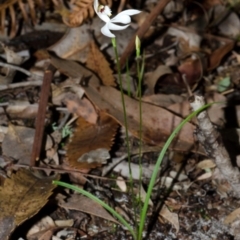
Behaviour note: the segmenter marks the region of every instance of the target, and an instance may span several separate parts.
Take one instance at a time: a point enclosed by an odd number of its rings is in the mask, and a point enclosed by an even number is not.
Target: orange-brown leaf
[[[113,143],[113,139],[115,135],[118,125],[113,119],[106,114],[102,112],[100,115],[99,120],[97,124],[93,124],[89,123],[82,118],[78,118],[77,122],[77,126],[72,137],[71,138],[69,143],[67,146],[67,153],[69,165],[74,167],[78,169],[88,169],[97,167],[101,166],[101,162],[94,162],[90,163],[86,162],[86,163],[76,161],[82,156],[82,155],[91,151],[102,148],[109,150]]]
[[[94,42],[91,42],[90,49],[90,51],[87,58],[87,67],[94,71],[94,72],[98,74],[98,75],[102,81],[103,84],[107,86],[116,86],[115,79],[114,81],[113,73],[110,67],[109,68],[109,64],[105,58],[105,57],[101,51],[99,49]]]

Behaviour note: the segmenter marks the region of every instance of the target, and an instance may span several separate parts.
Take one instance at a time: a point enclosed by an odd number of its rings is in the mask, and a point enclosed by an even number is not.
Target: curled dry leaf
[[[234,46],[234,42],[233,40],[225,39],[225,41],[223,45],[217,49],[212,53],[211,53],[209,57],[209,61],[208,70],[211,70],[219,66],[220,63],[225,55],[232,50]]]
[[[158,66],[150,75],[149,74],[146,80],[146,83],[148,87],[148,93],[150,94],[154,94],[154,90],[157,82],[159,78],[163,76],[164,75],[168,74],[172,74],[172,70],[167,66],[163,65]]]
[[[187,81],[189,86],[193,86],[192,89],[193,90],[195,89],[198,82],[202,77],[203,73],[205,72],[206,68],[203,63],[204,59],[202,58],[201,60],[200,56],[194,54],[190,57],[184,60],[178,68],[178,71],[182,74],[180,75],[185,75]]]

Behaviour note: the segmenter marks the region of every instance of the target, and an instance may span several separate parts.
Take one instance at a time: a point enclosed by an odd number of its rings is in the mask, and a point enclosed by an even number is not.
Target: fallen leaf
[[[214,161],[210,159],[206,159],[202,161],[197,164],[197,167],[201,169],[210,169],[216,167],[216,164],[213,162]]]
[[[11,157],[17,160],[19,160],[19,163],[29,165],[30,158],[31,158],[33,139],[34,139],[35,131],[34,129],[19,126],[15,126],[11,124],[9,124],[8,131],[3,140],[2,146],[2,150],[5,156]],[[53,144],[51,139],[48,135],[45,147],[45,149],[47,149],[51,148]]]
[[[240,33],[240,22],[239,17],[236,13],[232,11],[218,26],[219,30],[220,30],[220,34],[222,34],[229,37],[234,38],[235,38],[239,37]]]
[[[76,95],[72,94],[67,94],[63,100],[63,102],[67,107],[69,112],[72,113],[73,113],[83,118],[88,122],[94,124],[97,122],[98,115],[92,103],[86,98],[79,99]]]
[[[84,158],[80,158],[85,154],[87,154],[91,151],[99,149],[103,149],[110,150],[113,143],[113,139],[115,135],[118,125],[114,120],[105,113],[101,112],[100,115],[99,120],[97,124],[92,124],[87,122],[82,118],[78,118],[77,122],[77,126],[72,137],[71,138],[69,144],[66,146],[67,150],[67,154],[69,165],[74,167],[78,169],[88,169],[97,167],[102,165],[107,160],[102,158],[97,155],[93,157],[89,155],[84,155],[88,158],[84,159],[87,161],[80,161]]]
[[[66,203],[64,203],[60,204],[60,206],[66,209],[76,210],[93,215],[93,216],[97,216],[99,217],[115,223],[119,224],[101,205],[97,203],[93,200],[82,195],[76,194],[73,195],[73,196],[68,199]]]
[[[40,178],[34,175],[29,171],[24,169],[20,169],[17,173],[12,175],[10,179],[6,179],[3,187],[0,187],[0,239],[4,240],[8,238],[10,234],[15,228],[26,220],[30,218],[38,212],[47,202],[49,197],[52,193],[52,191],[56,186],[52,184],[53,178]]]
[[[88,55],[86,64],[88,68],[89,68],[95,72],[96,73],[97,73],[101,80],[104,86],[116,86],[115,80],[113,76],[113,72],[110,67],[104,55],[99,49],[93,41],[92,41],[90,45],[90,50]]]
[[[148,89],[148,93],[150,94],[154,94],[155,92],[154,90],[157,82],[159,78],[163,76],[164,75],[168,74],[172,74],[172,70],[167,66],[163,65],[161,65],[157,67],[152,73],[148,75],[147,79],[145,81],[146,85],[147,83]]]
[[[180,225],[179,227],[179,222],[178,215],[175,213],[171,212],[165,204],[164,204],[159,214],[161,216],[168,221],[175,227],[176,231],[177,234],[179,230]]]
[[[36,118],[38,110],[38,105],[37,103],[33,104],[31,104],[27,101],[21,101],[17,100],[19,101],[11,101],[8,106],[7,105],[6,112],[7,112],[11,119],[15,119],[24,118],[22,119]]]
[[[125,180],[120,176],[118,176],[116,182],[117,186],[119,187],[122,192],[126,192],[127,190],[127,186]]]
[[[174,94],[152,94],[154,95],[144,96],[142,97],[142,101],[146,102],[162,107],[167,107],[173,104],[177,103],[181,103],[184,99],[184,98],[185,97]]]
[[[69,58],[67,59],[77,60],[82,62],[86,61],[87,52],[89,51],[88,47],[92,39],[90,35],[88,30],[89,28],[88,24],[84,24],[80,27],[73,28],[69,28],[65,35],[56,43],[49,48],[47,49],[54,52],[55,52],[56,55],[63,58]]]
[[[229,52],[233,49],[234,45],[234,41],[230,40],[226,40],[225,44],[214,51],[214,52],[210,54],[209,58],[209,62],[208,69],[209,71],[219,66],[220,62],[221,62],[223,57]]]
[[[212,172],[207,172],[203,174],[196,178],[198,179],[195,180],[204,180],[212,177]]]
[[[186,76],[186,79],[189,85],[194,85],[195,88],[191,88],[193,91],[196,87],[197,82],[202,78],[202,76],[206,69],[204,69],[204,66],[202,62],[204,61],[204,58],[202,59],[199,58],[201,57],[195,54],[192,54],[191,57],[185,59],[178,68],[178,70],[181,74]]]
[[[240,214],[240,208],[238,208],[236,209],[229,214],[224,220],[224,224],[228,225],[226,224],[231,224],[233,222],[238,218],[239,218]]]
[[[155,145],[163,146],[166,141],[168,137],[172,132],[175,127],[179,125],[182,119],[168,111],[162,108],[143,102],[142,105],[142,136],[143,140],[150,144]],[[100,109],[104,111],[115,119],[122,125],[124,126],[124,117],[121,97],[121,93],[117,90],[111,87],[105,86],[100,86],[96,87],[89,84],[89,86],[84,88],[87,95]],[[125,95],[124,97],[127,115],[128,129],[134,136],[139,138],[139,102]],[[192,133],[195,127],[191,124],[187,123],[182,129],[174,141],[171,146],[176,150],[184,151],[193,150],[194,138]],[[204,154],[203,150],[199,148],[198,152]]]

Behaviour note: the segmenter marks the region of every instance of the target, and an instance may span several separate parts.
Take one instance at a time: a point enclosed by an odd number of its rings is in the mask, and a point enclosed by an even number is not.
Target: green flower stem
[[[135,43],[136,47],[136,57],[137,69],[138,85],[137,92],[137,96],[139,100],[139,162],[139,185],[139,195],[141,198],[142,179],[142,123],[143,125],[142,120],[142,76],[141,72],[142,72],[144,66],[144,62],[142,60],[142,65],[140,70],[140,62],[141,58],[140,49],[141,42],[140,44],[140,40],[137,35],[136,37]],[[139,206],[142,210],[142,201],[140,201],[140,206]]]
[[[88,192],[82,189],[77,187],[70,184],[65,183],[60,181],[53,181],[53,184],[68,188],[75,191],[80,193],[98,203],[99,204],[107,210],[121,222],[131,233],[135,240],[136,239],[137,239],[136,235],[133,229],[127,221],[112,208],[108,205],[95,196]]]
[[[121,98],[123,107],[124,119],[124,123],[126,131],[127,148],[128,156],[128,160],[130,179],[130,187],[132,196],[134,196],[134,189],[133,182],[131,165],[130,152],[129,136],[128,131],[128,126],[126,108],[125,101],[124,97],[122,79],[121,72],[121,68],[119,59],[117,47],[116,38],[112,38],[112,44],[114,49],[116,60],[118,74],[120,90],[121,92]],[[134,209],[135,221],[137,218],[136,207],[134,205]],[[136,228],[137,230],[137,225]]]

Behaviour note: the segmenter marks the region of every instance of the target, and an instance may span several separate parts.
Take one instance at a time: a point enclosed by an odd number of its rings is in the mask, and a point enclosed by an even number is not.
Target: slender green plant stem
[[[127,58],[126,67],[126,72],[127,86],[127,93],[130,98],[131,95],[131,89],[130,78],[130,74],[128,60]]]
[[[140,198],[141,198],[142,178],[142,123],[143,125],[142,120],[142,75],[141,73],[144,66],[144,62],[142,61],[141,69],[140,66],[141,55],[140,52],[140,44],[137,45],[136,46],[136,53],[137,69],[138,85],[137,96],[139,100],[139,154],[138,158],[139,166],[139,191],[138,189]],[[140,200],[139,204],[140,210],[142,207],[142,203]]]
[[[114,49],[116,60],[118,74],[120,90],[121,92],[121,98],[123,107],[124,119],[124,123],[126,131],[127,150],[128,154],[128,162],[130,178],[130,188],[132,196],[134,196],[134,190],[132,172],[131,166],[130,151],[130,147],[128,131],[128,126],[126,108],[125,101],[124,97],[122,79],[121,72],[121,68],[119,59],[117,47],[116,38],[112,38],[112,44]],[[134,215],[135,221],[137,218],[137,212],[135,204],[134,206]],[[137,230],[137,225],[135,227]],[[136,220],[135,222],[137,222]]]
[[[82,194],[87,197],[93,200],[102,206],[107,210],[114,216],[130,231],[134,238],[135,239],[137,239],[136,235],[133,229],[125,219],[120,215],[112,208],[108,205],[95,196],[88,192],[82,189],[77,187],[70,184],[59,181],[53,181],[53,185],[54,184],[71,189]]]
[[[141,212],[139,228],[138,236],[138,240],[141,240],[142,238],[142,234],[144,227],[145,220],[148,207],[148,205],[153,188],[156,180],[157,174],[163,158],[167,150],[171,143],[174,138],[185,124],[188,122],[195,116],[199,113],[213,104],[215,103],[210,103],[205,105],[204,106],[192,113],[178,125],[169,137],[167,141],[161,151],[157,160],[157,162],[154,168],[152,176],[149,184],[147,193],[143,207],[142,211]]]

